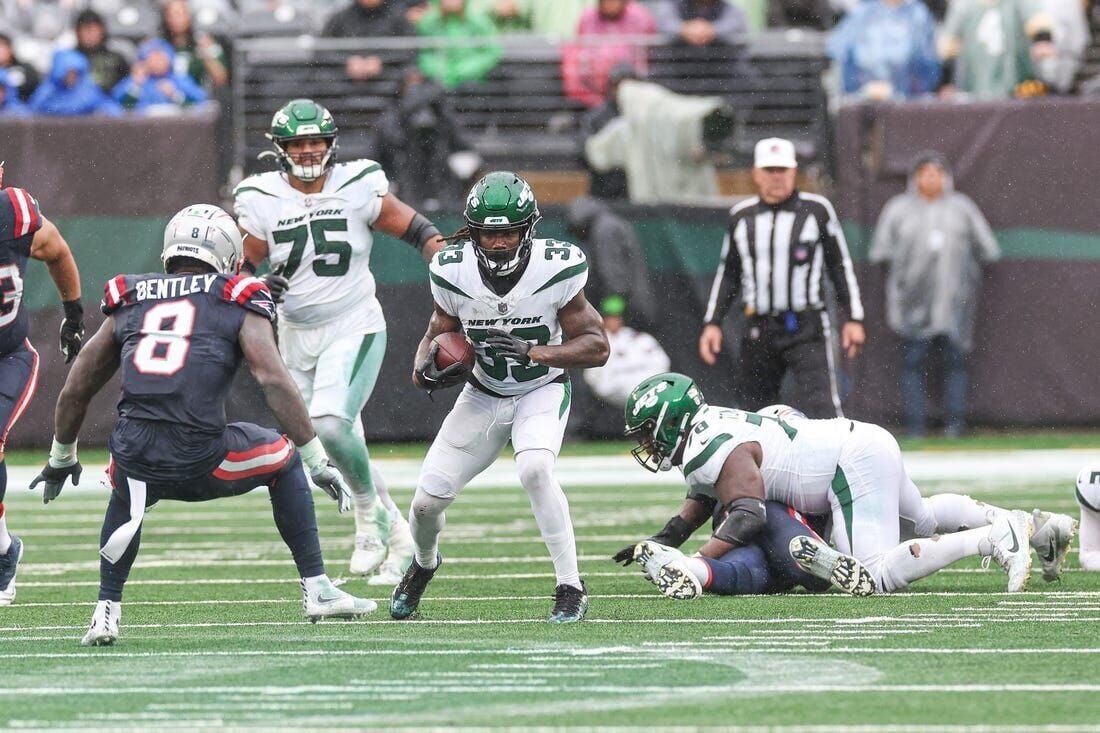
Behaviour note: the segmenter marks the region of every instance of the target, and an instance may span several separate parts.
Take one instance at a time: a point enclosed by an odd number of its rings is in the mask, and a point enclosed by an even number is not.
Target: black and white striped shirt
[[[797,191],[788,199],[772,207],[754,196],[731,208],[728,230],[723,241],[721,259],[711,290],[705,317],[706,323],[719,324],[738,295],[746,314],[779,316],[786,313],[822,310],[825,306],[822,296],[822,273],[827,273],[834,286],[843,320],[862,321],[864,316],[859,289],[848,248],[833,206],[825,197]]]

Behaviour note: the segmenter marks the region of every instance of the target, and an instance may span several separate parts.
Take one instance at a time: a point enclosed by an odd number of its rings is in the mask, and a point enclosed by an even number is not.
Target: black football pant
[[[310,577],[325,574],[311,492],[299,454],[284,437],[273,431],[246,423],[236,423],[227,427],[227,443],[230,447],[221,464],[208,475],[184,482],[142,482],[129,477],[117,464],[110,465],[109,472],[113,488],[101,532],[100,600],[121,601],[123,588],[138,552],[144,510],[162,499],[195,502],[244,494],[260,486],[268,486],[275,523],[282,538],[290,549],[300,577]]]
[[[760,316],[747,318],[741,340],[741,350],[735,374],[740,409],[754,410],[781,402],[797,408],[811,418],[829,418],[842,416],[833,361],[833,336],[826,312],[808,311],[785,317]],[[784,378],[790,374],[790,390],[781,399],[780,390]]]

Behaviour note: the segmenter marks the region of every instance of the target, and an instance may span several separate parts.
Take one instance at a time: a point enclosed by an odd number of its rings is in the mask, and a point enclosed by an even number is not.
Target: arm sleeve
[[[740,229],[746,226],[743,219],[732,220],[723,241],[719,264],[711,288],[704,320],[708,324],[720,325],[740,291],[741,281],[741,255],[739,249],[734,243],[736,237],[741,233]]]
[[[994,234],[983,214],[974,202],[968,196],[966,200],[969,217],[969,228],[972,234],[976,254],[979,260],[985,262],[993,262],[1000,259],[1001,252]]]
[[[835,288],[841,311],[845,320],[861,321],[865,318],[858,283],[855,276],[853,265],[844,235],[834,209],[828,201],[821,198],[827,218],[824,226],[820,227],[822,234],[826,269]]]

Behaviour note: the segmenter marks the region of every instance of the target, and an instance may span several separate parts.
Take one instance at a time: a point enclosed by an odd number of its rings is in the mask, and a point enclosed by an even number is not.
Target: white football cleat
[[[349,567],[352,575],[369,575],[377,570],[386,557],[390,523],[390,514],[377,497],[366,498],[356,495],[354,516],[356,527],[355,544]]]
[[[325,578],[319,583],[314,593],[306,592],[303,580],[303,611],[306,619],[313,623],[326,618],[355,619],[373,612],[377,609],[377,605],[374,601],[355,597],[339,589],[329,579]]]
[[[89,629],[81,641],[82,646],[111,646],[118,639],[121,616],[121,602],[102,600],[97,602]]]
[[[369,578],[367,584],[373,586],[396,586],[401,580],[410,565],[414,550],[413,540],[407,520],[397,511],[390,511],[390,522],[389,545],[385,560],[379,568],[377,573]]]
[[[1036,508],[1032,514],[1035,530],[1030,541],[1031,548],[1035,549],[1041,561],[1044,579],[1048,582],[1059,580],[1065,567],[1067,555],[1078,528],[1077,520],[1064,514],[1043,512]]]
[[[0,555],[0,606],[10,605],[16,597],[16,586],[15,582],[19,563],[22,559],[24,546],[21,540],[12,534],[8,550],[4,555]]]
[[[354,550],[349,565],[349,572],[354,575],[369,575],[379,568],[388,553],[386,547],[377,536],[356,534]]]
[[[818,539],[804,535],[793,538],[789,544],[789,553],[803,571],[813,576],[830,582],[849,595],[863,597],[873,595],[876,590],[876,584],[870,573],[853,557],[839,552]]]
[[[991,556],[1008,574],[1007,592],[1024,592],[1029,581],[1032,562],[1030,540],[1034,532],[1034,524],[1031,515],[1024,511],[1014,510],[997,518],[990,527],[988,538],[991,544]],[[982,566],[988,565],[987,557]]]
[[[644,540],[636,545],[634,553],[634,561],[643,566],[645,576],[667,597],[682,600],[694,599],[703,595],[702,584],[687,567],[686,558],[679,550],[665,546],[651,540]]]

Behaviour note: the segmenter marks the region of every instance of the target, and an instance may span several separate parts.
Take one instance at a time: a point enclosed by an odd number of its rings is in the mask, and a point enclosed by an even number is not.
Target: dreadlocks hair
[[[472,232],[469,226],[464,226],[449,236],[443,238],[444,241],[450,243],[472,239]]]

